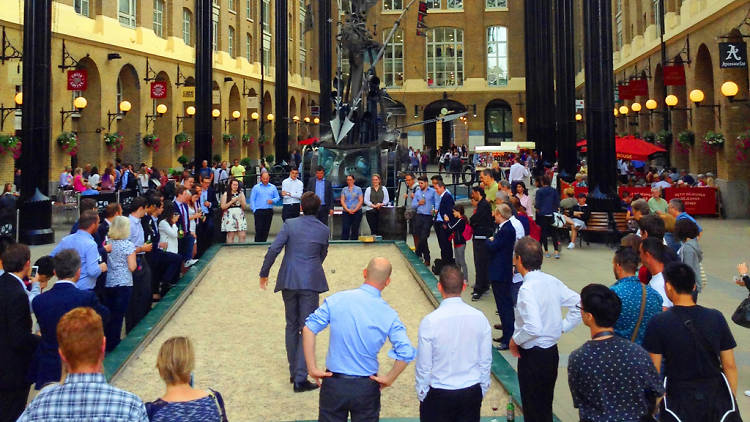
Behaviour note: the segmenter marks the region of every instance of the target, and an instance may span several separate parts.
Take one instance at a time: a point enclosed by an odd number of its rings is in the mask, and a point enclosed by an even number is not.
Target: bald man
[[[391,385],[399,375],[415,357],[416,353],[407,336],[405,327],[396,313],[381,296],[382,290],[390,284],[392,267],[386,258],[378,257],[372,259],[363,273],[365,283],[357,289],[340,292],[328,297],[318,309],[307,317],[303,333],[303,345],[308,372],[321,387],[319,403],[319,422],[346,422],[349,414],[354,421],[378,421],[380,408],[380,390]],[[330,325],[331,333],[325,371],[317,368],[315,349],[316,335]],[[378,361],[377,356],[387,337],[393,347],[388,356],[395,359],[392,369],[386,375],[378,375]]]

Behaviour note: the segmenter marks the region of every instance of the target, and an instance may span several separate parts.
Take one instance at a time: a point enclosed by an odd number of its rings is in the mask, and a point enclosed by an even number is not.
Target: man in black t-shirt
[[[643,346],[650,354],[656,368],[661,368],[663,360],[667,392],[661,408],[661,421],[675,421],[675,414],[683,421],[704,421],[708,422],[741,420],[734,399],[737,383],[737,371],[733,350],[737,346],[724,316],[717,310],[705,308],[695,304],[692,295],[695,284],[695,274],[689,266],[678,262],[671,262],[663,270],[666,294],[674,304],[672,308],[652,318],[648,326]],[[722,419],[723,414],[734,409],[726,419]]]

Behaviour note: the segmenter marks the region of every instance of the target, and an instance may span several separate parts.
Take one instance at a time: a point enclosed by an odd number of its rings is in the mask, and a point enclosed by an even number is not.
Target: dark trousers
[[[155,248],[146,255],[151,270],[152,290],[152,294],[159,294],[163,296],[167,293],[169,289],[177,283],[181,269],[182,261],[182,257],[177,254]]]
[[[0,390],[0,422],[15,422],[24,411],[30,390],[30,385],[21,388],[6,390],[4,389]]]
[[[126,325],[126,332],[128,333],[147,315],[151,308],[152,299],[151,274],[151,270],[146,259],[141,255],[137,256],[138,268],[133,273],[133,288],[125,317]]]
[[[351,422],[374,422],[379,421],[380,403],[380,385],[367,377],[345,378],[333,376],[323,379],[319,399],[319,422],[346,422],[349,415],[351,415]]]
[[[379,215],[380,211],[376,209],[371,209],[366,212],[365,215],[372,235],[381,235],[379,224]]]
[[[112,287],[104,289],[104,299],[103,303],[110,311],[110,318],[104,328],[104,332],[106,339],[106,351],[109,352],[115,349],[120,342],[123,322],[128,308],[132,291],[132,286]]]
[[[488,269],[487,269],[489,258],[489,253],[486,239],[475,239],[473,241],[473,249],[475,269],[476,273],[475,282],[473,293],[484,294],[489,288]]]
[[[432,226],[432,216],[423,214],[416,214],[412,220],[415,228],[415,233],[418,237],[419,242],[415,247],[415,254],[429,264],[430,260],[430,252],[428,242],[429,237]]]
[[[357,240],[359,235],[360,226],[362,217],[362,211],[358,210],[356,213],[352,214],[345,212],[342,215],[342,231],[341,240]]]
[[[420,404],[420,422],[476,422],[480,421],[480,411],[483,398],[481,387],[478,383],[473,386],[456,390],[450,390],[431,388],[425,398]]]
[[[319,293],[311,290],[282,290],[282,297],[284,302],[286,323],[285,337],[287,356],[289,365],[290,377],[293,377],[294,382],[302,382],[306,380],[308,374],[303,350],[301,330],[304,326],[306,318],[319,307]]]
[[[195,238],[188,232],[186,232],[183,237],[183,238],[178,240],[178,250],[179,254],[185,262],[193,258],[193,247],[195,243]]]
[[[213,244],[214,234],[214,224],[213,214],[209,213],[206,217],[206,221],[198,221],[196,229],[197,254],[196,257],[200,257]]]
[[[509,344],[514,328],[514,320],[513,297],[512,292],[513,284],[510,280],[502,281],[496,281],[494,280],[491,282],[493,294],[498,312],[503,327],[503,331],[500,342],[506,345]]]
[[[300,217],[300,203],[296,203],[294,204],[284,204],[282,208],[282,220],[285,221],[286,219]]]
[[[513,307],[515,308],[517,304],[517,300],[520,289],[523,283],[524,282],[520,282],[516,283],[511,283],[511,291]]]
[[[737,404],[730,396],[724,379],[718,375],[712,378],[674,381],[668,378],[666,393],[666,400],[668,409],[679,417],[682,422],[714,421],[735,422],[742,420],[738,409],[730,414],[723,420],[722,416]],[[663,399],[660,404],[660,422],[672,422],[677,420],[665,409]]]
[[[268,237],[273,216],[273,209],[259,209],[254,211],[255,229],[255,242],[266,242]]]
[[[531,422],[551,422],[553,418],[552,407],[555,383],[557,378],[559,358],[557,345],[546,349],[535,347],[528,349],[519,348],[521,357],[518,361],[518,376],[524,416],[524,421]]]
[[[441,251],[441,258],[443,265],[452,263],[454,262],[453,255],[453,251],[450,239],[450,231],[443,225],[446,223],[439,222],[435,222],[434,227],[435,227],[435,231]]]
[[[320,221],[327,226],[328,224],[328,220],[330,209],[331,208],[327,205],[321,205],[316,217]]]
[[[557,235],[557,231],[552,225],[554,217],[550,216],[537,215],[536,220],[541,229],[541,243],[543,247],[545,252],[548,250],[548,237],[552,236],[552,240],[553,246],[555,251],[559,251],[559,244]]]

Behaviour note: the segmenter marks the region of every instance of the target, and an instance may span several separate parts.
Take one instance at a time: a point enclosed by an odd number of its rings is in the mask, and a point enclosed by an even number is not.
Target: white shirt
[[[662,189],[671,187],[671,184],[668,182],[664,180],[662,180],[652,184],[652,187],[657,188],[662,188]]]
[[[99,185],[100,181],[100,176],[97,174],[93,174],[89,176],[88,182],[89,186],[93,189],[97,187]]]
[[[490,385],[490,371],[492,360],[492,342],[490,325],[483,313],[462,301],[460,297],[445,298],[438,308],[423,318],[419,328],[419,336],[415,370],[416,374],[416,390],[419,401],[423,401],[431,387],[450,390],[456,390],[480,384],[484,396]]]
[[[509,220],[508,220],[514,228],[516,236],[516,242],[526,235],[524,228],[521,222],[512,214]],[[519,283],[523,281],[523,278],[520,273],[514,272],[512,282],[515,283]]]
[[[619,166],[621,175],[627,175],[629,170],[628,167],[627,163],[623,160],[621,160]]]
[[[649,285],[660,294],[663,300],[662,307],[669,308],[674,306],[666,294],[665,287],[665,281],[662,272],[652,276]]]
[[[518,163],[514,163],[510,168],[509,175],[509,179],[511,182],[518,181],[523,181],[525,177],[531,176],[528,170],[524,165]]]
[[[282,199],[283,204],[294,204],[299,203],[304,189],[303,182],[298,178],[293,180],[289,177],[282,182],[282,190],[290,194],[289,196],[283,196]]]
[[[577,306],[580,302],[579,294],[571,290],[558,279],[538,270],[527,273],[519,291],[515,313],[515,330],[512,338],[516,344],[525,349],[536,347],[547,348],[554,346],[559,339],[562,333],[569,331],[578,325],[581,321],[581,313]],[[565,307],[569,310],[563,320],[560,307]]]
[[[370,197],[372,188],[368,186],[365,191],[363,200],[366,207],[366,209],[371,209],[374,204],[370,201]],[[385,207],[390,203],[389,196],[387,188],[381,185],[380,188],[383,192],[383,199],[382,203]]]
[[[170,225],[165,219],[160,221],[158,227],[160,234],[160,240],[167,243],[166,252],[178,253],[178,230],[177,225]]]

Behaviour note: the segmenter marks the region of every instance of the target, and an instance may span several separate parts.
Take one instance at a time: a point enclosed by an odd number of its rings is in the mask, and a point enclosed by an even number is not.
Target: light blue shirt
[[[417,188],[412,202],[412,206],[417,209],[417,214],[430,215],[433,208],[435,208],[438,203],[439,199],[434,189],[429,186],[424,192],[421,188]],[[425,203],[422,205],[418,205],[421,199],[425,199]]]
[[[359,200],[363,195],[362,189],[358,186],[354,185],[351,191],[348,186],[342,188],[342,196],[344,197],[344,201],[348,209],[352,210],[356,208],[359,203]]]
[[[122,189],[126,189],[129,176],[130,172],[128,171],[123,171],[121,178],[121,183]]]
[[[102,273],[99,264],[100,257],[96,242],[91,234],[83,230],[78,230],[76,233],[65,236],[59,244],[55,248],[50,255],[54,257],[59,252],[66,249],[73,249],[77,251],[81,260],[81,274],[76,286],[82,290],[91,290],[95,287],[97,277]]]
[[[252,189],[250,197],[250,204],[253,212],[260,209],[272,209],[273,204],[268,204],[268,200],[272,200],[275,204],[280,198],[276,186],[269,183],[267,184],[260,183],[255,185]]]
[[[687,219],[695,223],[698,228],[699,233],[702,232],[702,228],[700,224],[691,216],[686,212],[681,212],[676,218],[676,220],[685,219]]]
[[[205,206],[205,202],[209,201],[208,200],[208,191],[206,190],[202,190],[199,201],[200,202],[200,206],[203,214],[207,214],[209,213],[209,209]]]
[[[325,202],[325,178],[324,178],[320,180],[316,179],[315,186],[315,194],[319,197],[321,201],[321,205],[327,205]]]
[[[372,286],[364,284],[358,288],[341,292],[328,297],[318,309],[306,318],[306,327],[317,334],[331,324],[329,346],[326,362],[327,369],[335,373],[357,376],[370,376],[378,373],[378,353],[388,338],[393,347],[388,356],[399,361],[410,362],[415,358],[416,352],[406,333],[406,329],[396,313],[381,296],[381,291]]]
[[[128,239],[136,248],[143,246],[145,242],[144,235],[143,226],[142,228],[141,220],[131,215],[128,216],[130,223],[130,235]],[[139,255],[143,254],[145,252],[141,252]]]

